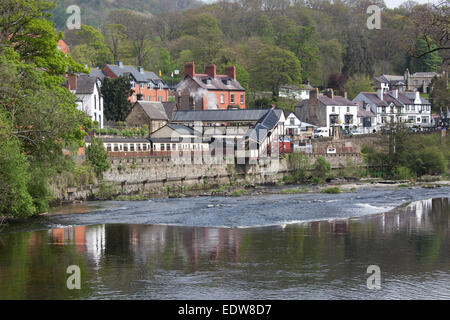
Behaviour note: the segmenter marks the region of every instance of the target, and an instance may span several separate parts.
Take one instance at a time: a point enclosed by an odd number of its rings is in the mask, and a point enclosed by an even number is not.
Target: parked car
[[[318,128],[314,130],[314,138],[329,137],[329,132],[328,128],[324,127],[320,128]]]

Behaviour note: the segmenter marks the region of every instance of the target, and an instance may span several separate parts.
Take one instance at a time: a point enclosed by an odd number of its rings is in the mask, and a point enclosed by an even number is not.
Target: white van
[[[327,137],[329,137],[329,132],[328,128],[324,127],[322,127],[314,130],[314,138]]]

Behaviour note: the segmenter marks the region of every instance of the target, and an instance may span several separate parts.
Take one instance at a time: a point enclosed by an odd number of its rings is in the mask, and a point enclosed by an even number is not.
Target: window
[[[114,144],[114,151],[117,151],[115,152],[119,151],[119,149],[118,144]]]
[[[231,104],[234,104],[235,102],[234,98],[234,94],[231,94],[230,101]]]
[[[294,118],[290,118],[290,125],[293,125],[291,126],[295,125],[295,119]]]
[[[101,116],[99,113],[99,121],[98,121],[101,128],[102,124],[101,120]]]
[[[162,96],[158,96],[158,102],[162,102]]]
[[[97,115],[98,114],[94,113],[94,120],[97,121]]]
[[[165,145],[163,144],[161,144],[161,151],[165,151]]]
[[[107,144],[107,151],[110,152],[112,151],[111,146],[111,144]]]
[[[139,142],[139,144],[137,144],[137,151],[142,151],[142,146]]]
[[[151,96],[148,96],[148,101],[151,101]]]
[[[134,86],[136,86],[134,81],[131,81],[131,87],[134,88],[136,87]]]
[[[244,104],[244,94],[241,94],[240,99],[240,103],[241,105]]]
[[[124,144],[123,149],[123,151],[128,151],[128,144]]]
[[[170,145],[171,144],[166,144],[166,148],[168,152],[169,151],[171,150]]]
[[[224,94],[221,94],[220,97],[220,103],[223,104],[225,103]]]
[[[422,118],[422,123],[424,123],[424,124],[428,123],[428,119],[429,118],[426,117]]]
[[[135,151],[135,144],[133,143],[134,144],[130,144],[130,151],[133,152]]]
[[[350,107],[347,107],[347,113],[350,113]]]
[[[333,114],[335,111],[335,107],[333,105],[332,110]]]

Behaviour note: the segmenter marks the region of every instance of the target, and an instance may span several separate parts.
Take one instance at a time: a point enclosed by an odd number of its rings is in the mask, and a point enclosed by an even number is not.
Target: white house
[[[333,90],[329,89],[323,94],[320,95],[317,88],[310,92],[310,99],[301,101],[299,103],[296,107],[296,113],[302,121],[310,123],[319,127],[326,127],[329,131],[331,136],[332,128],[337,125],[344,129],[352,130],[353,129],[357,129],[358,123],[358,105],[345,97],[339,96],[335,96]]]
[[[104,109],[103,104],[103,99],[101,93],[101,80],[98,78],[93,76],[82,74],[69,76],[68,83],[68,89],[77,96],[76,100],[77,108],[78,109],[84,112],[94,121],[98,122],[100,128],[103,128],[103,123],[104,119],[103,112]]]
[[[279,89],[279,97],[286,98],[294,100],[305,100],[309,99],[310,90],[312,90],[313,89],[309,83],[305,85],[281,85]]]
[[[419,92],[401,92],[397,89],[386,93],[384,89],[380,89],[376,92],[361,92],[352,100],[355,102],[363,102],[370,111],[376,115],[376,125],[378,129],[382,127],[387,123],[405,122],[411,125],[419,125],[426,127],[431,125],[431,103],[427,100],[421,97]]]

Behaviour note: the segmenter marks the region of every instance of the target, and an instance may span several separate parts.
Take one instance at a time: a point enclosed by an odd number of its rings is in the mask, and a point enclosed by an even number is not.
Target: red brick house
[[[219,109],[221,110],[234,108],[237,109],[246,109],[245,98],[245,90],[236,79],[236,69],[234,66],[226,67],[226,75],[218,75],[216,71],[216,65],[212,64],[205,67],[205,72],[201,74],[195,72],[195,62],[189,62],[185,64],[185,76],[183,81],[177,86],[176,99],[178,110],[212,110]]]
[[[117,65],[113,65],[109,64],[105,65],[102,71],[107,77],[113,78],[117,78],[120,76],[127,76],[130,78],[134,94],[128,99],[132,102],[141,101],[168,102],[169,90],[167,84],[154,73],[145,71],[142,67],[135,68],[134,66],[123,65],[123,63],[119,61]]]

